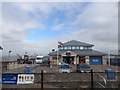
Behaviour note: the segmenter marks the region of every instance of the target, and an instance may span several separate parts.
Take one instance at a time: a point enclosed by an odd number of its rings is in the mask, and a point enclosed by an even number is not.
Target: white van
[[[36,59],[36,64],[44,63],[43,62],[43,56],[37,56]]]

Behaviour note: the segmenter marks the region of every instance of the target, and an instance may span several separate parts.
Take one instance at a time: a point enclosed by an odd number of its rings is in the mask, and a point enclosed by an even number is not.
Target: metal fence
[[[34,79],[34,84],[40,85],[36,88],[42,88],[40,89],[49,88],[118,88],[119,86],[120,80],[119,82],[120,73],[118,72],[114,73],[116,74],[116,78],[111,80],[108,80],[108,76],[106,72],[93,72],[91,69],[91,72],[87,73],[57,73],[59,72],[53,73],[45,73],[42,69],[41,73],[31,73],[29,74],[34,74],[35,78]],[[24,73],[20,73],[18,74],[22,74]],[[5,88],[5,87],[6,86],[2,87]],[[15,85],[14,86],[15,88]]]

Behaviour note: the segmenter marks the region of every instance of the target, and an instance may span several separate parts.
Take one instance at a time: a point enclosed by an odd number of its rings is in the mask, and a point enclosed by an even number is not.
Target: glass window
[[[63,47],[60,47],[60,50],[63,50]]]
[[[72,50],[75,50],[75,46],[72,46]]]
[[[68,49],[66,45],[64,48],[64,50],[67,50]]]
[[[84,47],[85,50],[87,50],[87,47]]]
[[[79,46],[77,46],[76,49],[79,50]]]
[[[92,49],[92,47],[88,47],[88,49]]]
[[[81,51],[83,48],[83,46],[80,46]]]
[[[71,50],[71,46],[68,46],[68,49]]]
[[[71,68],[67,65],[61,65],[60,69],[61,68],[64,69],[68,69]]]
[[[57,58],[57,57],[52,57],[53,60],[57,60]],[[60,59],[60,57],[58,57],[58,59]]]

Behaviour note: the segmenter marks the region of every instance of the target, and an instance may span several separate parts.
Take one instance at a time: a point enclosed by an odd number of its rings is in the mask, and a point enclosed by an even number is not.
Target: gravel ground
[[[41,88],[41,84],[24,84],[26,85],[22,84],[20,85],[8,84],[4,84],[3,83],[2,88]],[[49,85],[45,85],[44,83],[44,88],[57,88],[57,87]]]

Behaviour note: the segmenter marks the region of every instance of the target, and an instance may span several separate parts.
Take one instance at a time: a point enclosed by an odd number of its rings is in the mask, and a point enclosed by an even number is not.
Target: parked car
[[[77,69],[76,67],[77,71],[78,72],[90,72],[91,70],[91,68],[88,64],[84,63],[79,63],[81,64],[77,64]]]
[[[61,61],[59,61],[58,64],[59,66],[63,64],[67,64],[65,62]]]
[[[71,71],[71,66],[70,68],[69,64],[63,64],[58,68],[60,68],[59,71],[59,73],[70,73]]]

